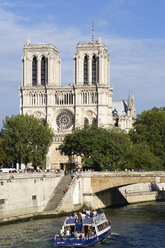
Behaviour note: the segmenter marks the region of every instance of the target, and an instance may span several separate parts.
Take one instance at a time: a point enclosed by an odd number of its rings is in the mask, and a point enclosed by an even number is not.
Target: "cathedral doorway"
[[[64,163],[60,163],[60,170],[64,170]]]

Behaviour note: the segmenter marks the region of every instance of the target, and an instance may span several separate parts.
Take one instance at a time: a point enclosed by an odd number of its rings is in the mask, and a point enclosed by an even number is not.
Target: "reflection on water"
[[[151,202],[153,203],[138,204],[130,205],[125,207],[119,208],[110,208],[105,210],[105,213],[112,223],[112,234],[108,240],[103,244],[95,247],[107,248],[105,247],[122,248],[152,248],[161,248],[165,247],[165,237],[164,233],[165,229],[165,202]],[[59,218],[54,218],[35,220],[28,221],[0,226],[0,247],[3,248],[52,248],[53,246],[53,237],[55,233],[59,232],[60,228],[64,221],[66,217],[57,217]]]

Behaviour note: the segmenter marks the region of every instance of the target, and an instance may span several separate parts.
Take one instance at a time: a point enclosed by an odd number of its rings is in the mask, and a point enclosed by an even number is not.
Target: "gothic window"
[[[69,104],[73,104],[73,94],[71,93],[69,93]]]
[[[86,117],[84,120],[84,127],[88,125],[89,125],[89,121]]]
[[[41,62],[41,85],[46,85],[47,81],[47,72],[48,72],[47,68],[48,62],[47,64],[47,59],[44,57],[42,57]]]
[[[91,101],[93,105],[95,102],[95,95],[96,94],[92,93],[92,101]]]
[[[44,95],[42,93],[41,98],[41,105],[44,105]]]
[[[59,103],[59,98],[57,94],[55,94],[55,105],[58,105]]]
[[[30,91],[29,96],[29,105],[32,105],[32,93]]]
[[[32,84],[33,86],[37,85],[37,60],[35,56],[32,61]]]
[[[83,104],[87,104],[87,93],[83,93]]]
[[[97,75],[97,82],[99,82],[99,57],[97,57],[97,65],[96,63],[97,69],[96,71]]]
[[[45,93],[44,95],[44,104],[46,104],[47,99],[47,95]]]
[[[84,58],[84,84],[88,84],[88,57],[87,54]]]
[[[92,58],[92,84],[96,84],[96,57],[95,54]]]
[[[92,121],[92,125],[94,126],[97,125],[97,121],[95,117]]]
[[[36,103],[36,95],[34,93],[33,98],[33,105],[37,104]]]
[[[64,111],[62,112],[57,116],[56,121],[57,126],[61,129],[69,129],[73,124],[73,117],[72,113],[71,113],[68,111]]]

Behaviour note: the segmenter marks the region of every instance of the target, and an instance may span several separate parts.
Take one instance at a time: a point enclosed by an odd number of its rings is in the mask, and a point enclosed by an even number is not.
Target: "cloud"
[[[96,20],[96,26],[100,27],[107,26],[108,25],[108,21],[101,19],[103,20]]]
[[[139,114],[142,110],[151,108],[154,106],[162,107],[164,103],[162,91],[163,93],[165,90],[164,82],[165,78],[165,59],[164,61],[165,53],[165,40],[153,39],[142,39],[138,40],[122,39],[110,39],[106,38],[106,42],[109,48],[111,57],[111,83],[115,89],[114,96],[121,97],[121,93],[126,96],[127,96],[130,89],[134,91],[136,103],[137,111]]]
[[[129,20],[134,18],[130,10],[129,11],[127,7],[126,9],[126,6],[132,7],[130,6],[134,6],[139,2],[136,0],[109,0],[107,5],[105,6],[104,15],[108,16],[114,19],[114,18],[118,20],[123,22],[124,21]]]
[[[23,17],[20,16],[18,17],[13,13],[9,11],[5,11],[0,2],[0,34],[1,38],[0,43],[0,50],[2,65],[1,63],[0,72],[1,77],[0,80],[0,105],[4,107],[1,110],[1,115],[0,123],[5,116],[14,113],[19,113],[19,101],[18,88],[21,83],[21,78],[22,71],[21,58],[23,46],[28,38],[30,38],[32,43],[41,43],[41,42],[54,44],[59,50],[62,61],[62,80],[63,84],[68,84],[73,82],[73,55],[76,50],[76,46],[79,41],[89,41],[89,37],[83,33],[77,28],[70,26],[66,27],[55,22],[54,22],[52,17],[51,21],[40,24],[34,24],[33,27],[27,25],[23,25]],[[116,35],[109,35],[106,33],[102,33],[102,39],[107,47],[111,58],[111,83],[114,87],[114,99],[120,99],[127,98],[129,90],[133,90],[135,94],[136,107],[139,113],[143,110],[155,106],[161,106],[164,102],[164,96],[163,92],[165,91],[164,81],[165,77],[165,59],[165,40],[155,39],[132,39],[128,38],[123,39]],[[109,1],[115,5],[115,2],[121,5],[124,4],[124,0],[120,1]],[[106,25],[106,21],[100,19],[100,25]],[[22,22],[20,25],[19,20],[22,18]]]

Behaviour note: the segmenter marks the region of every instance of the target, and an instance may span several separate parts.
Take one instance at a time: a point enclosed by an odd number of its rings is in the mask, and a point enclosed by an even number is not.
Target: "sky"
[[[103,42],[107,47],[110,57],[110,84],[113,88],[113,100],[128,99],[129,91],[134,93],[136,109],[136,114],[141,114],[142,111],[150,109],[154,107],[161,107],[165,106],[165,6],[165,0],[45,0],[0,0],[0,104],[0,127],[2,127],[2,121],[7,116],[19,114],[19,88],[22,84],[22,66],[21,57],[23,53],[23,47],[29,38],[32,44],[44,43],[53,44],[58,48],[62,63],[61,67],[62,85],[73,84],[73,57],[78,42],[87,42],[91,41],[92,33],[92,24],[94,21],[94,36],[96,41],[100,35]]]

